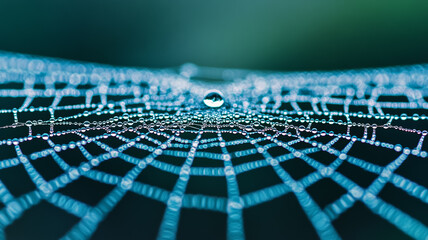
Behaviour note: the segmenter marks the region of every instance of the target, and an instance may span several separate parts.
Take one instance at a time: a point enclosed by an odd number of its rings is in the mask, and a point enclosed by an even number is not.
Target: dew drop
[[[90,126],[90,122],[88,121],[86,121],[82,124],[86,127],[89,127]]]
[[[47,133],[44,133],[42,136],[43,141],[44,140],[48,140],[49,136]]]
[[[417,121],[421,118],[420,117],[419,115],[415,113],[413,116],[413,120],[416,121]]]
[[[224,103],[224,99],[221,92],[217,90],[209,90],[206,94],[203,101],[205,105],[211,108],[217,108],[221,107]]]

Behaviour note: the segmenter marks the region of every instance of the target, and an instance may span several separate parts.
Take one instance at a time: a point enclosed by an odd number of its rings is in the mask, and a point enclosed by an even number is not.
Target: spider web
[[[428,239],[428,189],[426,140],[428,97],[428,66],[422,65],[378,69],[326,72],[277,73],[199,67],[189,64],[177,69],[146,69],[124,68],[7,53],[0,54],[0,216],[1,238],[85,239],[129,236],[163,239],[209,237],[234,239],[283,237],[334,239],[356,237],[376,238],[384,237]],[[208,108],[202,104],[204,92],[214,87],[224,94],[226,105],[218,109]],[[131,214],[145,206],[144,213]],[[134,227],[128,231],[124,230],[128,224]],[[148,215],[159,209],[151,219]]]

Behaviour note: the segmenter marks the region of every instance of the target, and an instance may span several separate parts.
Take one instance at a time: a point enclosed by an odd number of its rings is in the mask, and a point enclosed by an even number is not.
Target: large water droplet
[[[217,90],[209,90],[206,94],[203,101],[206,106],[213,108],[217,108],[221,107],[224,103],[225,102],[221,92]]]

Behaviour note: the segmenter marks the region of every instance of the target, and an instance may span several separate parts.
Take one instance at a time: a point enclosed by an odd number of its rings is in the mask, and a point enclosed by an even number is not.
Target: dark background
[[[171,1],[115,0],[31,1],[16,0],[0,2],[0,50],[128,66],[161,67],[177,66],[187,62],[210,66],[276,70],[305,70],[357,68],[423,63],[428,62],[428,1],[357,0],[353,1],[334,0],[316,1],[303,0],[297,1],[262,0],[258,1],[238,0],[227,0],[209,1],[193,0]]]

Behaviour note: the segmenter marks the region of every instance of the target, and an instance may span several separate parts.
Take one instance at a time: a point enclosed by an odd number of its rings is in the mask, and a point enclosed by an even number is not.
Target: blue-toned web
[[[46,210],[43,216],[31,211],[43,203],[44,209],[58,209],[76,220],[72,222],[57,220],[66,227],[56,229],[62,239],[87,239],[103,233],[102,224],[116,217],[115,209],[128,194],[136,195],[162,204],[158,223],[151,223],[158,239],[173,239],[180,235],[182,224],[193,217],[183,218],[183,211],[194,209],[199,212],[218,212],[224,216],[224,238],[233,239],[257,238],[264,236],[263,222],[281,222],[281,218],[301,219],[320,239],[347,238],[351,232],[364,232],[364,219],[377,219],[392,231],[418,239],[428,239],[428,218],[423,214],[428,206],[427,152],[428,66],[420,65],[379,69],[326,72],[278,73],[197,67],[189,64],[177,69],[143,69],[115,67],[6,53],[1,53],[0,58],[0,216],[1,238],[12,238],[24,232],[30,233],[35,229],[19,219],[33,219],[33,226],[51,213]],[[285,197],[291,197],[299,210],[270,218],[261,211],[252,215],[246,212]],[[220,108],[209,108],[203,104],[204,93],[210,89],[219,89],[226,103]],[[347,223],[353,208],[364,209],[368,215]],[[117,228],[127,224],[126,217],[114,221]],[[283,224],[284,234],[279,236],[286,239],[290,226]],[[96,195],[99,191],[101,196],[95,201],[82,195]],[[127,220],[138,226],[140,215]],[[97,185],[90,192],[82,186]],[[266,217],[257,221],[257,213]],[[154,171],[161,175],[152,178]],[[148,236],[141,230],[141,237]]]

